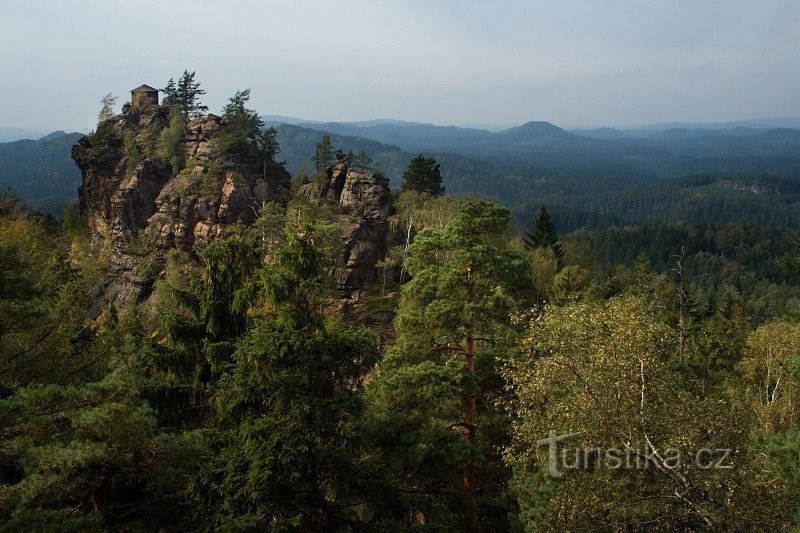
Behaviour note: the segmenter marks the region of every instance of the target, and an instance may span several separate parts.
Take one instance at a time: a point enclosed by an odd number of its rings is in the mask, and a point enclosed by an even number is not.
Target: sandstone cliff
[[[389,225],[388,220],[394,211],[387,178],[378,173],[362,173],[348,167],[341,156],[337,164],[327,169],[328,184],[319,191],[312,186],[307,188],[307,194],[336,208],[337,221],[342,229],[341,235],[344,251],[345,276],[340,281],[339,289],[344,302],[351,304],[358,302],[360,294],[376,276],[376,263],[384,258],[388,247]]]
[[[214,142],[224,124],[224,119],[213,115],[193,120],[175,136],[170,129],[169,108],[154,106],[146,109],[133,108],[99,125],[96,133],[83,139],[73,148],[73,158],[82,172],[83,182],[79,191],[81,211],[88,221],[94,245],[108,249],[113,280],[105,290],[101,303],[112,303],[118,307],[147,298],[170,250],[177,249],[193,254],[211,239],[224,234],[231,224],[253,222],[264,204],[271,201],[286,202],[290,188],[290,175],[279,165],[264,165],[255,142],[238,150],[235,157],[219,157]],[[341,160],[327,171],[328,183],[305,194],[330,207],[334,219],[341,227],[344,270],[338,280],[342,307],[353,307],[376,274],[376,263],[384,257],[387,248],[388,220],[393,211],[387,179],[378,174],[361,173],[351,169]]]
[[[212,238],[224,233],[227,227],[239,221],[247,223],[256,219],[259,207],[269,201],[284,201],[290,185],[290,176],[281,166],[271,166],[266,174],[256,146],[252,145],[232,161],[215,158],[212,143],[224,120],[213,115],[191,121],[184,132],[170,144],[168,136],[169,110],[162,106],[143,110],[134,108],[99,125],[96,134],[83,138],[73,149],[73,158],[82,172],[83,181],[79,191],[81,211],[88,221],[93,241],[109,250],[114,280],[107,289],[105,299],[119,306],[131,299],[142,299],[148,295],[163,259],[169,249],[176,248],[191,252]],[[146,273],[139,256],[145,244],[148,252]]]

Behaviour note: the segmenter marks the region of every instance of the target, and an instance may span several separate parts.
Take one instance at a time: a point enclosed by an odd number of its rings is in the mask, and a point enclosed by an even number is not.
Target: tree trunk
[[[465,531],[477,532],[477,489],[473,462],[471,458],[464,471],[464,489],[470,501],[471,510],[465,525]],[[477,401],[471,382],[465,392],[465,440],[469,445],[474,447],[476,439],[476,407]],[[465,351],[467,370],[471,377],[475,376],[474,346],[474,333],[470,322],[466,326],[466,347]],[[467,266],[467,283],[471,283],[472,275],[472,266]]]

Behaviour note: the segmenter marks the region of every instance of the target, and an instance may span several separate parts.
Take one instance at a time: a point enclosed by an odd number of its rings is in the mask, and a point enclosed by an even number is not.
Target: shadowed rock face
[[[140,299],[148,296],[153,281],[140,273],[137,257],[129,251],[134,240],[143,239],[157,260],[162,261],[169,249],[176,248],[192,253],[211,239],[224,233],[229,226],[238,222],[249,223],[255,220],[260,207],[270,201],[284,202],[290,185],[290,176],[282,167],[273,166],[265,176],[258,149],[254,144],[237,155],[235,162],[216,160],[213,151],[213,139],[223,125],[223,118],[212,115],[190,121],[178,147],[187,164],[176,176],[169,164],[154,156],[161,133],[168,124],[168,108],[154,107],[148,110],[133,109],[99,125],[97,133],[80,141],[73,149],[73,158],[82,172],[83,181],[79,191],[81,211],[88,221],[95,244],[110,247],[115,281],[107,288],[105,301],[120,306],[130,299]],[[131,149],[135,144],[139,160],[132,160]],[[149,153],[140,147],[149,148]]]
[[[345,272],[339,281],[339,291],[345,307],[358,302],[360,293],[372,282],[377,273],[376,263],[384,258],[389,244],[389,218],[394,212],[388,179],[379,174],[362,173],[348,167],[341,157],[337,164],[327,169],[328,184],[320,191],[308,185],[305,191],[307,195],[335,207],[336,219],[342,229],[340,236],[343,243]]]

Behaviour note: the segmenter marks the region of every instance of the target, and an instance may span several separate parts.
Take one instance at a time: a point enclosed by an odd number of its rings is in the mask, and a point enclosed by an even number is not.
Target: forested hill
[[[749,128],[722,131],[677,129],[649,133],[647,139],[599,140],[571,133],[545,122],[535,122],[496,133],[483,130],[392,122],[361,124],[278,124],[279,157],[291,174],[314,174],[311,159],[317,142],[328,132],[334,147],[369,154],[394,188],[402,186],[402,173],[415,153],[424,152],[440,161],[446,191],[455,195],[478,195],[492,198],[510,207],[520,228],[528,222],[541,202],[550,206],[559,230],[570,231],[581,227],[600,228],[616,225],[676,222],[722,222],[738,220],[798,228],[798,181],[800,177],[800,131],[787,129],[758,130]],[[63,204],[76,198],[81,175],[70,159],[70,150],[81,135],[76,133],[45,137],[38,141],[22,141],[0,144],[0,188],[12,187],[32,207],[59,215]]]
[[[623,132],[609,129],[603,130],[604,135],[572,133],[546,122],[535,121],[499,132],[468,128],[399,122],[363,123],[305,123],[303,127],[347,136],[373,139],[412,152],[448,152],[517,164],[568,168],[572,171],[595,174],[599,171],[626,174],[632,173],[657,178],[674,177],[695,172],[724,172],[731,175],[745,175],[753,172],[800,177],[800,130],[783,128],[763,129],[743,127],[727,130],[677,128],[650,133],[645,137],[633,137]]]
[[[66,202],[77,198],[77,191],[81,178],[80,172],[70,157],[71,149],[83,135],[79,133],[67,133],[63,132],[54,132],[39,140],[21,140],[0,144],[0,188],[4,190],[11,186],[32,208],[58,215]]]
[[[568,159],[557,166],[515,163],[498,156],[487,158],[444,152],[427,152],[440,161],[446,190],[453,195],[476,195],[493,198],[511,208],[520,224],[527,223],[541,203],[549,205],[560,230],[571,231],[582,227],[599,228],[617,225],[678,222],[723,222],[743,220],[761,224],[800,227],[800,179],[765,175],[765,170],[754,162],[751,172],[731,169],[742,159],[728,159],[726,165],[703,164],[695,166],[688,157],[683,160],[686,172],[696,174],[659,180],[624,169],[601,165],[581,171],[570,168]],[[394,187],[402,185],[402,172],[413,155],[398,148],[361,137],[329,133],[332,144],[344,150],[365,151],[375,159],[377,167],[384,171]],[[277,125],[282,150],[279,157],[293,174],[311,167],[308,155],[326,132],[295,125]],[[509,138],[519,138],[526,133],[519,129],[505,132]],[[550,132],[546,135],[561,135],[546,126],[538,126]]]

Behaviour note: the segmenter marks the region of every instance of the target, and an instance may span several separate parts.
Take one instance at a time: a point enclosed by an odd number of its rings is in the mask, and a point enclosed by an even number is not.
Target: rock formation
[[[163,105],[147,108],[127,107],[124,113],[99,125],[96,133],[83,139],[73,148],[73,158],[82,172],[83,182],[79,191],[81,211],[88,221],[94,244],[109,250],[113,281],[106,289],[101,303],[112,303],[118,307],[148,297],[169,249],[179,249],[193,254],[210,240],[225,233],[226,229],[237,222],[250,223],[257,218],[260,207],[270,201],[285,201],[290,187],[290,176],[279,164],[265,165],[254,143],[237,150],[235,158],[217,156],[214,141],[224,124],[224,119],[213,115],[193,120],[171,139],[169,109]],[[376,274],[376,263],[384,257],[387,247],[388,219],[392,212],[392,202],[387,179],[381,175],[361,173],[349,168],[339,153],[339,162],[327,170],[327,184],[321,189],[308,189],[305,194],[330,207],[333,218],[341,227],[344,271],[337,277],[342,307],[354,306]]]
[[[339,281],[339,289],[344,305],[352,305],[357,303],[361,294],[375,277],[377,272],[376,263],[384,257],[388,248],[389,228],[389,217],[394,213],[388,179],[379,173],[362,173],[348,167],[342,154],[338,153],[338,163],[326,170],[327,184],[320,190],[313,185],[307,185],[305,191],[307,195],[333,207],[336,220],[342,229],[340,236],[343,244],[345,273]]]
[[[223,124],[223,119],[213,115],[191,121],[182,137],[175,140],[170,159],[158,151],[170,146],[163,136],[169,124],[169,109],[162,106],[148,109],[130,108],[124,113],[99,125],[96,133],[83,139],[73,149],[73,158],[82,172],[83,181],[79,191],[81,212],[87,218],[94,243],[109,248],[115,281],[107,288],[105,299],[119,306],[131,299],[140,299],[148,295],[153,280],[142,274],[137,255],[132,250],[143,239],[156,260],[163,259],[169,249],[176,248],[191,252],[212,238],[224,233],[227,227],[239,221],[249,223],[256,219],[260,206],[267,202],[284,200],[290,186],[290,175],[281,167],[273,164],[266,174],[257,147],[252,144],[232,161],[214,158],[213,141]],[[180,160],[186,164],[178,174],[165,159]]]

